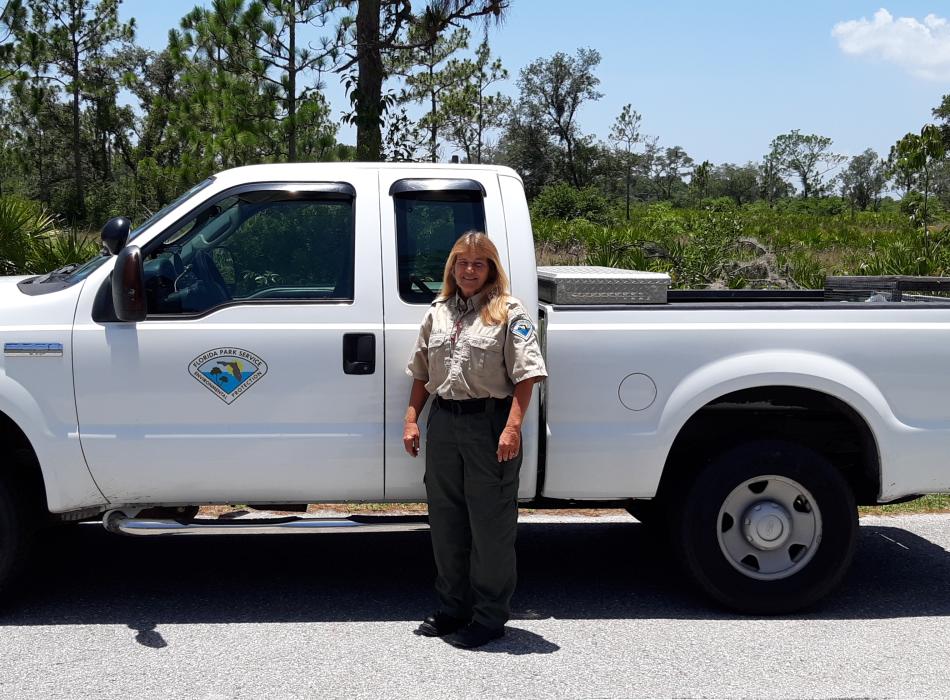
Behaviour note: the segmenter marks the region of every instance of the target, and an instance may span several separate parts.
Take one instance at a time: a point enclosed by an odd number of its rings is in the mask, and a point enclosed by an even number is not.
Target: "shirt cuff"
[[[543,379],[547,378],[548,375],[546,371],[538,369],[525,371],[523,374],[518,375],[518,377],[512,376],[510,378],[513,384],[518,384],[528,379],[539,377]]]

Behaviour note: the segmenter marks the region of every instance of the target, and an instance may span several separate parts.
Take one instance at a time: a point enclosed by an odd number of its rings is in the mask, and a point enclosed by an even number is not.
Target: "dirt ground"
[[[378,503],[337,503],[333,504],[308,504],[307,514],[335,514],[346,515],[361,514],[404,515],[427,514],[426,503],[400,503],[396,504]],[[548,513],[569,516],[583,516],[592,517],[626,515],[626,511],[621,509],[559,509],[555,511],[521,508],[521,514]],[[256,511],[244,505],[215,505],[202,507],[199,512],[199,517],[235,517]],[[300,515],[300,511],[283,511],[276,509],[266,509],[261,512],[285,515]]]

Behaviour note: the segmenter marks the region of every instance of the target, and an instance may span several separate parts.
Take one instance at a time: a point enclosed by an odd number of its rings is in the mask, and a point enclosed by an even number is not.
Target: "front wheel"
[[[804,446],[782,441],[757,441],[734,448],[717,457],[700,472],[682,499],[676,537],[687,571],[703,590],[719,602],[738,611],[755,614],[777,614],[791,612],[816,602],[840,582],[850,564],[857,534],[857,512],[852,491],[839,472],[825,457]]]
[[[36,529],[35,515],[30,512],[28,502],[21,488],[22,484],[8,475],[0,474],[0,602],[4,602],[9,598],[11,590],[15,588],[26,567],[31,552]]]

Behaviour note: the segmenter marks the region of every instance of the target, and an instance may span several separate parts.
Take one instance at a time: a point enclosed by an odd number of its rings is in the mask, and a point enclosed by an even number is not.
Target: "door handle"
[[[343,370],[345,374],[362,375],[374,374],[375,370],[375,335],[371,333],[344,333],[343,338]]]

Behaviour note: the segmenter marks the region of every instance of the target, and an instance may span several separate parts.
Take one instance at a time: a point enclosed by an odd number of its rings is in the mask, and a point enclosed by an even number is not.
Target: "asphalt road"
[[[950,690],[950,515],[863,519],[856,561],[843,586],[816,608],[797,617],[758,619],[725,613],[694,592],[643,526],[631,519],[526,519],[519,531],[520,582],[508,635],[479,651],[465,651],[411,633],[419,618],[433,607],[428,533],[153,539],[143,540],[110,536],[97,526],[78,526],[52,540],[27,590],[0,614],[0,698],[180,698],[705,697],[947,697]]]

